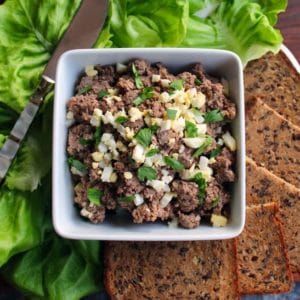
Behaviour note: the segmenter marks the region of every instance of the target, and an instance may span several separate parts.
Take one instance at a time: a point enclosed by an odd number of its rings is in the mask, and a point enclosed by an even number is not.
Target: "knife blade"
[[[0,150],[0,183],[2,182],[33,120],[37,112],[39,107],[47,93],[51,90],[55,81],[56,65],[61,54],[66,51],[77,48],[90,48],[96,40],[102,28],[106,17],[108,5],[108,0],[83,0],[81,5],[67,30],[66,31],[57,46],[44,70],[41,80],[35,92],[26,106],[20,115],[4,144]]]

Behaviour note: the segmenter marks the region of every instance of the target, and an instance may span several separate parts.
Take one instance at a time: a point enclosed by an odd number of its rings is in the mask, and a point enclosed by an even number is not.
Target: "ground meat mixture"
[[[75,96],[70,99],[67,105],[67,120],[69,127],[66,149],[74,184],[74,201],[80,210],[80,215],[95,223],[103,223],[108,211],[128,210],[134,223],[162,221],[176,221],[182,227],[190,229],[197,227],[211,217],[211,223],[215,226],[212,216],[217,215],[227,220],[231,185],[237,179],[234,172],[235,162],[235,143],[230,131],[229,121],[236,117],[236,106],[228,97],[230,91],[225,90],[220,80],[206,74],[201,64],[197,63],[189,68],[173,75],[162,63],[151,64],[145,60],[137,59],[124,64],[87,66],[75,89]]]

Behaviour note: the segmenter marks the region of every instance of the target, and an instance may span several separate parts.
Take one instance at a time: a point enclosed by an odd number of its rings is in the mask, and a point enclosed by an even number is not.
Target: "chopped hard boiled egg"
[[[204,143],[206,139],[204,138],[198,137],[194,137],[196,138],[183,138],[183,142],[189,147],[194,149],[198,148]]]
[[[226,217],[220,215],[212,214],[211,217],[211,222],[214,227],[222,227],[226,226],[227,222],[228,221]]]
[[[231,151],[235,151],[236,149],[236,142],[235,140],[229,132],[227,131],[226,133],[222,135],[222,138],[225,144]]]

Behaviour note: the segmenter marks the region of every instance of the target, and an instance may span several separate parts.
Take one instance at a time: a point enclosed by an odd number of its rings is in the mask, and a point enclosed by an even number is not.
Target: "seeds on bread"
[[[105,264],[104,279],[106,289],[112,299],[229,299],[227,300],[239,299],[236,273],[235,252],[233,240],[226,240],[222,241],[180,242],[109,242],[105,243]]]
[[[300,76],[282,51],[276,55],[269,53],[265,55],[261,58],[253,61],[248,64],[244,71],[245,85],[245,94],[246,100],[250,99],[254,96],[261,97],[265,103],[275,110],[284,117],[295,124],[300,124]]]
[[[262,205],[247,207],[246,222],[244,230],[240,236],[236,238],[237,256],[237,262],[240,293],[244,295],[249,294],[272,293],[282,293],[287,292],[291,289],[292,283],[292,277],[290,271],[281,229],[281,225],[278,216],[278,207],[275,202]]]
[[[246,115],[246,143],[247,155],[260,165],[264,167],[277,176],[299,188],[300,182],[300,174],[299,170],[300,166],[300,128],[289,122],[268,106],[262,102],[259,98],[253,98],[247,102]]]
[[[246,198],[248,206],[267,203],[273,201],[279,204],[279,214],[282,221],[284,239],[287,247],[287,251],[290,263],[291,270],[293,274],[294,281],[300,280],[300,240],[299,236],[300,228],[300,190],[276,176],[263,167],[259,167],[254,161],[249,158],[246,158],[247,181],[246,192]]]

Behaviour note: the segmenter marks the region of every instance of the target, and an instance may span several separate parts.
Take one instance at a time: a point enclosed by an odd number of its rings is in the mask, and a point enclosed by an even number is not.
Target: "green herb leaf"
[[[151,157],[157,154],[158,152],[159,154],[159,149],[153,149],[149,150],[146,154],[146,157]]]
[[[200,205],[203,205],[206,193],[207,183],[203,176],[201,172],[198,172],[192,179],[192,181],[196,183],[198,186],[198,193],[199,201]]]
[[[181,79],[177,79],[170,83],[170,88],[174,90],[182,90],[184,86],[184,80]]]
[[[140,181],[151,180],[153,180],[157,178],[157,173],[155,169],[151,167],[145,166],[143,166],[139,168],[137,172],[137,177],[138,177]]]
[[[104,90],[102,90],[98,93],[97,98],[99,100],[100,100],[104,97],[110,94],[106,91]]]
[[[198,86],[202,84],[202,81],[200,79],[196,78],[194,82],[196,86],[197,85]]]
[[[79,160],[72,158],[74,157],[69,157],[68,160],[67,160],[70,165],[79,171],[79,172],[84,173],[87,171],[87,167],[80,161]]]
[[[133,201],[135,197],[133,196],[135,195],[131,195],[129,196],[123,196],[118,198],[117,200],[120,202],[122,202],[129,203]]]
[[[96,127],[96,129],[94,133],[95,145],[97,146],[100,142],[102,134],[101,127],[99,126],[100,127]]]
[[[88,85],[84,87],[79,90],[78,94],[80,95],[85,94],[92,89],[92,85]]]
[[[93,141],[94,140],[89,140],[82,138],[80,138],[79,141],[80,144],[83,145],[90,145]]]
[[[149,128],[154,135],[160,127],[159,125],[155,124],[154,124],[149,127]]]
[[[120,116],[115,119],[115,123],[121,124],[127,122],[128,121],[128,117],[122,116]]]
[[[144,99],[139,95],[139,96],[134,99],[133,102],[134,105],[137,106],[141,104],[146,100]]]
[[[184,165],[176,159],[172,157],[168,156],[164,156],[164,160],[166,164],[176,171],[180,171],[184,169]]]
[[[223,148],[219,147],[215,149],[213,149],[210,153],[210,158],[213,158],[217,156],[221,153],[222,149]]]
[[[140,144],[146,148],[147,147],[148,147],[151,142],[152,137],[152,133],[150,129],[148,128],[144,128],[140,130],[139,130],[137,134],[136,133],[135,138],[138,142]]]
[[[198,130],[195,124],[189,121],[185,121],[185,125],[186,137],[190,138],[197,137],[198,135]]]
[[[133,100],[133,104],[136,106],[137,106],[144,102],[145,100],[150,98],[153,97],[154,93],[153,92],[153,87],[147,87],[145,88],[144,88],[140,95],[136,98]]]
[[[193,153],[192,157],[197,157],[203,153],[205,151],[206,147],[207,147],[212,144],[213,140],[214,139],[210,136],[208,136],[202,145]]]
[[[221,199],[220,196],[218,196],[213,200],[211,208],[213,208],[217,207]]]
[[[138,89],[142,89],[143,87],[143,83],[137,70],[135,65],[133,63],[132,66],[132,71],[134,76],[135,84]]]
[[[222,115],[218,109],[214,110],[213,110],[205,113],[204,116],[205,123],[213,123],[222,121],[224,119]]]
[[[178,110],[171,109],[167,109],[167,115],[170,120],[174,120],[176,119],[177,111]]]
[[[203,116],[204,114],[204,113],[200,111],[200,110],[196,108],[193,108],[191,109],[194,115],[197,116]]]
[[[104,193],[104,192],[99,190],[96,188],[88,188],[87,193],[87,197],[89,201],[97,205],[98,206],[102,205],[101,204],[101,200]]]

